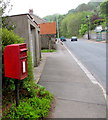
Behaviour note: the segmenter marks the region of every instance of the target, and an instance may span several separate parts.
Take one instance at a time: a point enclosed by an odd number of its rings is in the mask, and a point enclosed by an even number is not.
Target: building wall
[[[15,30],[13,31],[18,34],[20,37],[23,37],[25,39],[25,42],[27,45],[29,45],[29,37],[28,37],[28,21],[27,21],[27,16],[11,16],[11,17],[9,17],[9,24],[11,24],[11,25],[14,24],[15,25]],[[29,46],[28,47],[29,47]]]
[[[38,66],[39,63],[41,58],[39,57],[41,57],[40,54],[41,54],[40,47],[39,31],[39,27],[33,22],[29,15],[15,15],[17,16],[12,16],[8,19],[12,19],[10,21],[16,25],[15,32],[16,33],[20,36],[24,38],[25,38],[25,42],[27,45],[27,46],[31,52],[32,58],[33,66]]]
[[[56,37],[56,22],[47,22],[49,23],[45,23],[39,24],[40,28],[41,42],[42,49],[56,49],[55,41]]]
[[[56,40],[55,35],[40,35],[41,39],[41,49],[56,49],[56,44],[55,40],[55,38]]]
[[[41,52],[40,49],[40,43],[39,34],[39,30],[38,26],[37,28],[35,24],[31,24],[31,22],[28,18],[28,26],[29,34],[29,38],[30,42],[29,40],[30,50],[32,54],[32,59],[34,66],[38,66],[39,63],[41,58],[40,57]]]

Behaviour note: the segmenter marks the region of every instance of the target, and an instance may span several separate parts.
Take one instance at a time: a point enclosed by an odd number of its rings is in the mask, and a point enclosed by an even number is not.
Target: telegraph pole
[[[89,23],[89,16],[86,16],[88,25],[88,40],[90,39],[89,30],[89,26],[90,28]]]
[[[58,17],[57,18],[57,36],[59,39],[59,28]]]

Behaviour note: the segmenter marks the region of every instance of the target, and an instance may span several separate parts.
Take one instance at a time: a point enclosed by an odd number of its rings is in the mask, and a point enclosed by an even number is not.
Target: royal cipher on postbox
[[[27,64],[27,48],[25,43],[21,44],[12,44],[5,47],[4,52],[4,71],[5,77],[13,78],[16,79],[21,80],[27,77],[28,73]]]

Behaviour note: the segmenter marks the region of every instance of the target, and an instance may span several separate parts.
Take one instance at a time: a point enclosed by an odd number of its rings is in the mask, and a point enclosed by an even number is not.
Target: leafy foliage
[[[85,21],[82,19],[86,18],[87,15],[92,14],[89,12],[77,12],[79,13],[75,13],[67,15],[61,22],[60,31],[62,34],[61,35],[66,37],[70,37],[75,36],[79,34],[79,31],[81,24]]]
[[[103,1],[100,5],[100,12],[103,16],[108,17],[108,1],[104,2]]]
[[[10,17],[6,16],[4,17],[2,17],[2,28],[5,28],[9,30],[14,30],[16,27],[15,23],[11,23],[13,22],[9,19],[8,18]],[[9,25],[10,20],[11,22]]]
[[[45,90],[45,88],[41,86],[38,86],[37,92],[39,96],[35,97],[37,96],[27,99],[28,98],[24,99],[23,98],[20,102],[20,104],[16,109],[15,104],[11,105],[13,106],[11,107],[6,111],[2,114],[4,114],[3,117],[3,118],[8,119],[26,119],[30,120],[32,118],[38,119],[39,118],[47,117],[49,109],[50,109],[51,102],[53,97],[52,98],[52,94]]]
[[[10,5],[10,0],[0,0],[0,7],[1,5],[0,10],[0,14],[1,16],[5,14],[5,11],[8,11],[8,14],[12,8],[12,5]]]
[[[91,30],[96,29],[94,28],[98,25],[102,25],[100,24],[104,21],[103,17],[98,16],[100,15],[92,14],[94,15],[90,16],[90,28]]]
[[[69,10],[68,13],[68,14],[78,12],[88,11],[92,11],[95,10],[96,11],[97,10],[100,3],[98,2],[88,2],[88,4],[83,3],[79,5],[77,5],[79,6],[74,9]]]
[[[61,15],[57,14],[52,15],[46,16],[42,19],[44,19],[48,22],[52,22],[57,20],[56,19]]]
[[[2,47],[4,51],[4,47],[11,44],[24,43],[24,39],[19,36],[12,31],[13,30],[10,31],[5,28],[4,28],[0,30],[0,34],[2,37]]]
[[[80,35],[84,35],[88,28],[87,24],[81,24],[80,30],[79,31]]]

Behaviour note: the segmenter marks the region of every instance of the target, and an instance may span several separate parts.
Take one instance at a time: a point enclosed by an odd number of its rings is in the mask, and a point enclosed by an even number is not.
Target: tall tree
[[[100,5],[100,10],[101,14],[105,16],[106,17],[108,17],[108,1],[104,2],[103,1]]]
[[[105,18],[105,22],[102,24],[104,28],[105,27],[106,27],[108,31],[108,1],[101,3],[100,6],[100,11],[101,15]]]
[[[3,16],[6,12],[7,10],[8,14],[12,8],[12,5],[10,5],[10,0],[0,0],[0,16]]]
[[[13,25],[9,25],[8,15],[7,17],[6,12],[9,13],[12,8],[12,5],[10,4],[10,0],[0,0],[0,15],[2,18],[1,20],[0,18],[1,24],[0,23],[1,26],[0,27],[5,28],[7,28],[8,30],[12,30],[16,27]]]

